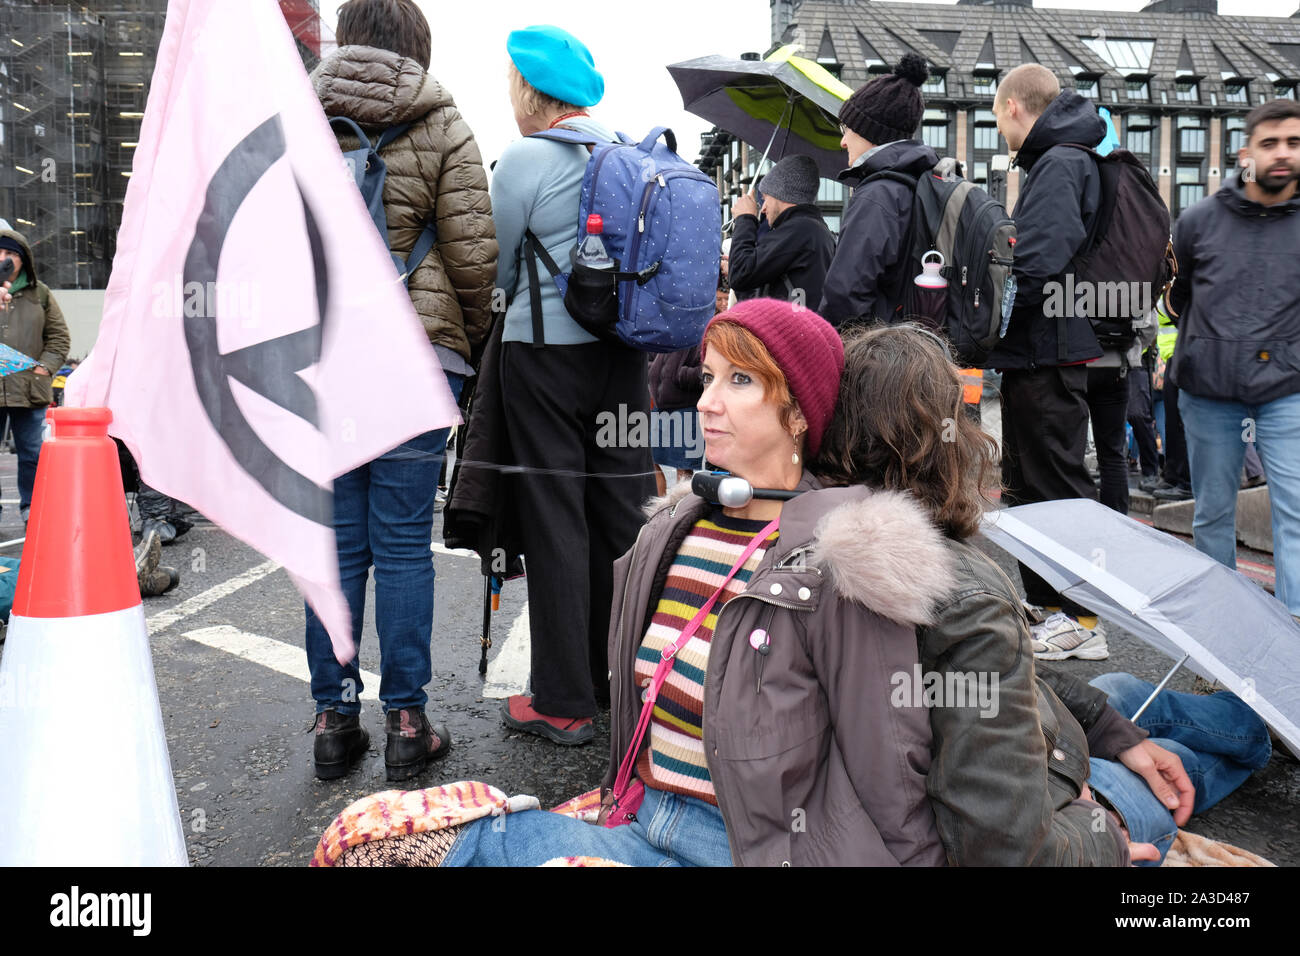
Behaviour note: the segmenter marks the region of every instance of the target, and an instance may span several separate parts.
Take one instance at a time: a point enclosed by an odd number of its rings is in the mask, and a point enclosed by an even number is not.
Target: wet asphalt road
[[[357,768],[343,779],[327,783],[315,780],[312,767],[312,703],[306,681],[195,641],[213,627],[226,627],[281,643],[303,667],[303,606],[283,570],[266,571],[264,557],[213,526],[202,524],[165,550],[163,562],[182,569],[182,585],[173,593],[146,601],[160,703],[191,862],[198,866],[305,865],[331,818],[356,798],[392,787],[385,779],[383,718],[377,701],[364,701],[362,722],[372,736],[369,752]],[[512,793],[532,793],[547,807],[599,784],[608,759],[608,717],[598,716],[596,742],[583,748],[560,748],[538,738],[511,733],[499,720],[500,700],[484,696],[478,668],[482,583],[476,558],[435,553],[437,580],[433,637],[434,678],[428,688],[430,719],[447,723],[455,742],[451,754],[400,788],[411,789],[459,780],[483,780]],[[1300,764],[1278,750],[1267,767],[1216,808],[1192,820],[1186,829],[1247,848],[1281,865],[1300,865]],[[1123,669],[1156,681],[1171,663],[1131,636],[1108,625],[1111,659],[1099,662],[1068,661],[1061,665],[1086,678]],[[526,602],[525,582],[507,582],[500,612],[493,616],[494,656],[502,651],[511,624]],[[379,673],[371,589],[361,655],[362,669]],[[0,517],[0,541],[22,534],[16,506],[6,506]],[[13,457],[0,455],[0,496],[13,497]],[[1184,671],[1172,684],[1178,690],[1192,690],[1193,678]],[[207,599],[250,577],[250,582],[202,606]],[[993,552],[1015,580],[1014,561]],[[51,771],[51,786],[66,786],[66,775]]]

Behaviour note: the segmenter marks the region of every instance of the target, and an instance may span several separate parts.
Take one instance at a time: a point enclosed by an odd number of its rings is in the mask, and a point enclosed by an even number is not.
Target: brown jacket
[[[721,609],[711,644],[705,685],[703,746],[736,865],[943,865],[944,855],[924,783],[930,760],[930,718],[924,707],[891,706],[891,677],[911,672],[917,660],[916,625],[930,620],[930,608],[951,579],[951,560],[942,539],[922,510],[906,496],[856,487],[812,490],[783,505],[779,541],[767,551],[745,590]],[[632,550],[616,563],[609,652],[611,671],[611,766],[604,785],[608,789],[635,729],[640,708],[639,688],[632,686],[634,659],[681,541],[710,506],[698,497],[677,489],[666,498],[651,501],[649,518]],[[770,654],[761,656],[749,643],[750,634],[761,627],[770,635]],[[806,472],[800,489],[821,489],[821,483]]]
[[[30,246],[21,234],[12,230],[0,230],[0,237],[12,239],[22,245],[28,284],[16,293],[8,309],[0,312],[0,342],[36,359],[51,374],[38,376],[32,369],[0,377],[0,406],[10,408],[44,407],[52,403],[52,377],[66,360],[70,346],[70,334],[60,308],[47,287],[38,280]]]
[[[432,343],[453,349],[468,361],[472,348],[485,339],[490,326],[490,312],[498,251],[485,171],[473,135],[457,110],[450,94],[415,61],[383,49],[346,45],[324,58],[311,75],[326,115],[350,117],[369,134],[403,123],[415,124],[381,152],[387,169],[384,194],[390,250],[402,256],[410,254],[430,215],[435,217],[438,241],[423,263],[414,269],[408,283],[411,299]],[[356,149],[355,137],[339,136],[343,149]]]

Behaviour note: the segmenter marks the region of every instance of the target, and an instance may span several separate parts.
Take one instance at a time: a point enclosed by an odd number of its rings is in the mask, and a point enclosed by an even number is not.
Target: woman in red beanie
[[[931,740],[927,710],[892,692],[900,674],[910,679],[917,663],[916,625],[930,621],[931,606],[951,576],[942,536],[919,506],[856,487],[825,488],[804,466],[819,449],[836,401],[843,362],[841,338],[818,314],[788,302],[755,298],[713,318],[702,339],[704,392],[698,405],[708,461],[759,488],[798,492],[789,500],[755,499],[742,507],[723,507],[695,495],[684,482],[648,506],[649,518],[631,550],[617,562],[609,650],[611,677],[611,761],[604,784],[603,827],[544,811],[526,811],[396,840],[406,855],[450,865],[536,865],[557,857],[590,856],[636,865],[940,865],[945,857],[925,790]]]

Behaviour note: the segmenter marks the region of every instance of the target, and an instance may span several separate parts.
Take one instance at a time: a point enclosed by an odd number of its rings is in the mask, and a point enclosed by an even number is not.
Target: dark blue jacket
[[[897,270],[907,267],[908,251],[904,246],[911,222],[914,189],[897,180],[881,178],[862,186],[867,177],[889,169],[916,178],[936,166],[939,157],[931,147],[909,139],[885,145],[858,164],[840,173],[838,178],[856,189],[846,206],[836,254],[827,273],[819,313],[836,328],[853,319],[887,320],[895,308],[902,280]]]
[[[1180,271],[1169,296],[1179,334],[1169,373],[1179,389],[1206,398],[1259,404],[1300,392],[1300,270],[1295,269],[1300,243],[1300,195],[1268,207],[1248,199],[1239,174],[1233,174],[1215,194],[1196,203],[1179,217],[1174,228],[1174,246]]]
[[[1022,369],[1087,362],[1103,354],[1086,316],[1050,317],[1044,315],[1045,285],[1063,281],[1072,260],[1085,242],[1101,204],[1101,180],[1095,159],[1081,150],[1056,147],[1065,142],[1094,147],[1104,138],[1106,127],[1092,102],[1067,89],[1050,104],[1033,125],[1014,161],[1023,171],[1018,200],[1012,214],[1017,230],[1014,272],[1018,286],[1008,332],[987,359],[985,368]],[[1063,360],[1058,349],[1058,333],[1064,328],[1067,343]]]

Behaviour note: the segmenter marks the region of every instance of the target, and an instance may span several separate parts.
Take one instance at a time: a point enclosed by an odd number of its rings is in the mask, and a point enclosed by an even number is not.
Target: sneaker
[[[1108,658],[1109,653],[1103,629],[1099,623],[1095,630],[1088,630],[1062,611],[1049,616],[1043,623],[1030,627],[1035,659],[1054,661],[1076,658],[1083,660],[1102,660]]]
[[[1139,490],[1148,493],[1152,493],[1159,485],[1161,480],[1156,476],[1146,476],[1141,478],[1138,483]]]
[[[445,755],[450,750],[451,738],[444,724],[431,725],[421,707],[410,707],[387,711],[385,724],[387,736],[385,759],[388,781],[405,780],[418,775],[425,769],[428,763]]]
[[[315,726],[314,757],[316,777],[323,780],[336,779],[346,774],[351,765],[364,755],[369,745],[369,734],[360,724],[359,715],[344,715],[333,709],[328,709],[318,714]]]
[[[515,695],[503,702],[502,717],[505,724],[513,729],[538,735],[560,745],[575,746],[589,743],[595,736],[592,718],[578,718],[554,717],[542,714],[533,708],[531,696]]]
[[[1153,497],[1165,501],[1178,501],[1191,500],[1193,497],[1191,489],[1187,486],[1170,484],[1162,479],[1152,491]]]

